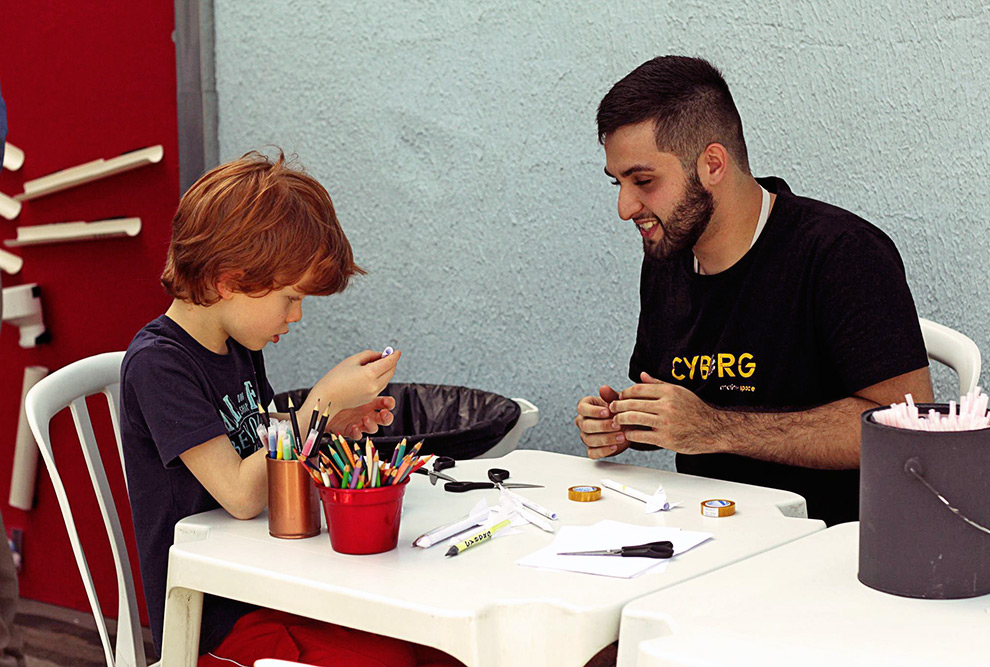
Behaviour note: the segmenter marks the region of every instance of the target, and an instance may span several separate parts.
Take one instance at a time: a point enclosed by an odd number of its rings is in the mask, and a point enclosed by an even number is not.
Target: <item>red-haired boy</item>
[[[267,407],[275,394],[266,376],[262,348],[277,341],[302,317],[301,302],[306,295],[330,295],[344,290],[351,276],[360,273],[326,190],[308,174],[287,164],[281,155],[273,161],[255,152],[205,173],[182,198],[176,213],[162,284],[174,300],[166,313],[145,326],[129,345],[121,371],[121,427],[130,499],[155,649],[161,651],[168,551],[176,522],[185,517],[221,506],[240,520],[255,517],[267,504],[265,450],[258,448],[259,405]],[[275,657],[321,664],[334,664],[415,665],[423,659],[423,647],[205,595],[199,665],[250,663],[256,658]],[[356,436],[392,422],[393,398],[378,396],[394,374],[401,352],[380,359],[380,353],[366,351],[345,359],[317,382],[299,411],[308,416],[316,405],[331,407],[330,429]]]

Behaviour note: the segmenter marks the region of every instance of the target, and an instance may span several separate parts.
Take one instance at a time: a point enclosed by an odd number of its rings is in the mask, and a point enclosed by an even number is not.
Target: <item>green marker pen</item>
[[[448,557],[455,556],[469,548],[482,542],[490,540],[496,532],[510,525],[511,521],[506,519],[490,527],[485,528],[479,531],[450,547],[444,555]]]

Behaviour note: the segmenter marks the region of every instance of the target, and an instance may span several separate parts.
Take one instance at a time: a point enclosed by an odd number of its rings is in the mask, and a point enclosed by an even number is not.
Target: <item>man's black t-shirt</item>
[[[639,383],[641,370],[659,379],[687,387],[713,407],[766,412],[801,411],[839,400],[881,381],[927,366],[927,356],[915,307],[906,280],[903,264],[892,241],[882,231],[851,213],[824,203],[794,195],[781,179],[771,178],[758,181],[777,197],[766,225],[753,247],[733,267],[714,275],[695,274],[690,248],[662,263],[646,257],[641,276],[641,309],[637,340],[630,364],[630,379]],[[731,454],[676,455],[678,472],[791,490],[806,498],[810,517],[824,519],[829,525],[858,519],[859,470],[819,470],[762,461]]]
[[[164,314],[144,327],[129,345],[121,370],[121,433],[128,489],[146,599],[155,648],[160,656],[167,575],[167,559],[177,521],[188,516],[221,507],[182,462],[179,454],[226,433],[242,459],[259,448],[256,426],[262,422],[256,406],[269,404],[274,393],[266,377],[263,353],[248,350],[232,339],[228,339],[228,353],[222,356],[205,348]],[[208,595],[204,597],[200,642],[200,654],[215,648],[229,632],[238,618],[255,607]]]

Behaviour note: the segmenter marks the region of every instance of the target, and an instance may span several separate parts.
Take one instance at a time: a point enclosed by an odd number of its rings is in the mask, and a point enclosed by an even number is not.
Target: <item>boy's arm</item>
[[[178,455],[183,463],[211,495],[236,519],[250,519],[258,515],[267,505],[267,475],[264,450],[260,449],[242,460],[228,437],[224,434],[189,449]]]

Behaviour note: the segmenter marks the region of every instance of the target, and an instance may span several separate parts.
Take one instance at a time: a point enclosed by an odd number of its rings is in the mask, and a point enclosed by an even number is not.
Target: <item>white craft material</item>
[[[12,324],[20,329],[20,336],[19,343],[22,348],[32,348],[36,346],[40,337],[45,333],[45,326],[43,322],[40,291],[36,283],[3,288],[2,292],[3,304],[3,322]]]
[[[0,270],[12,275],[19,273],[23,266],[23,260],[18,256],[9,252],[0,249]]]
[[[17,237],[3,242],[9,247],[78,241],[127,236],[132,238],[141,231],[141,219],[136,217],[130,218],[119,218],[89,222],[67,222],[17,227]]]
[[[914,402],[911,393],[905,396],[907,402],[892,404],[889,409],[875,411],[872,418],[878,423],[888,426],[912,430],[931,431],[958,431],[975,430],[990,427],[990,416],[988,412],[989,397],[983,393],[979,386],[961,398],[958,404],[954,401],[949,402],[948,414],[943,415],[938,410],[930,409],[926,415],[922,415]]]
[[[644,493],[638,490],[610,479],[602,479],[601,483],[603,487],[633,498],[645,503],[645,513],[649,514],[660,511],[669,511],[673,506],[667,500],[666,492],[661,484],[655,493],[651,496]]]
[[[13,220],[17,218],[23,205],[18,201],[1,192],[0,193],[0,216],[9,220]]]
[[[144,166],[160,162],[164,155],[163,146],[157,145],[127,153],[110,159],[100,159],[53,173],[24,183],[24,192],[14,198],[20,201],[29,200]]]
[[[24,151],[6,141],[5,144],[2,167],[11,171],[17,171],[22,167],[25,160],[25,156]]]
[[[24,510],[32,509],[34,501],[37,464],[39,450],[29,427],[24,407],[24,399],[30,389],[48,374],[48,369],[41,366],[29,366],[25,368],[22,388],[21,405],[17,428],[9,498],[9,505]]]

